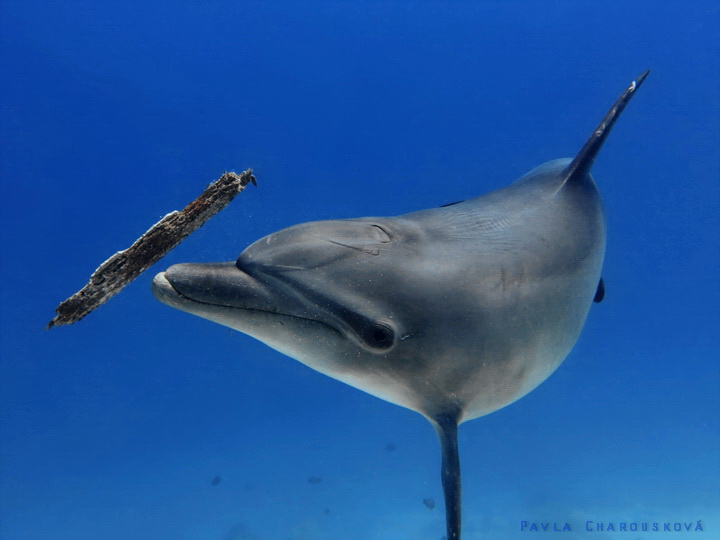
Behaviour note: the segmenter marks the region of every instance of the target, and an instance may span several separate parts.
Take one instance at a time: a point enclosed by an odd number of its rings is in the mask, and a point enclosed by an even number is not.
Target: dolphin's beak
[[[160,273],[153,279],[153,291],[158,299],[175,307],[186,305],[190,302],[210,305],[243,308],[254,307],[261,298],[267,296],[266,289],[263,285],[246,273],[238,269],[234,263],[216,263],[214,264],[178,264],[171,267],[165,272]]]
[[[211,307],[220,308],[249,309],[298,316],[304,309],[303,305],[293,296],[286,293],[281,285],[275,280],[271,283],[257,279],[239,268],[235,263],[195,264],[179,264],[171,266],[167,271],[156,274],[152,284],[153,293],[160,301],[172,307],[195,314]]]
[[[166,272],[159,272],[154,278],[152,284],[152,291],[156,298],[165,304],[175,308],[183,310],[188,300],[184,297],[175,289],[167,278]]]
[[[152,287],[153,292],[158,299],[164,302],[168,299],[179,295],[178,294],[167,279],[165,272],[160,272],[153,278]]]

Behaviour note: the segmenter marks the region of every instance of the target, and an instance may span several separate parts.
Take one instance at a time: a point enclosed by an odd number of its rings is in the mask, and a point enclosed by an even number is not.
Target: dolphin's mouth
[[[258,272],[247,273],[234,263],[217,263],[213,264],[178,264],[155,276],[152,286],[155,296],[162,302],[177,309],[212,320],[231,317],[231,312],[254,312],[322,324],[336,333],[346,336],[365,348],[377,353],[385,352],[394,345],[397,333],[390,321],[369,316],[351,304],[344,303],[295,280],[288,280]]]
[[[293,309],[287,305],[293,303],[287,297],[280,298],[258,283],[254,279],[231,264],[205,265],[181,264],[170,267],[167,271],[158,273],[153,279],[152,290],[157,299],[166,304],[179,310],[202,316],[206,312],[208,307],[218,310],[238,310],[263,313],[318,323],[338,332],[337,328],[315,317],[304,315],[304,311],[297,306]],[[228,283],[217,275],[213,276],[215,269],[230,271],[232,283]],[[286,309],[280,309],[278,305],[284,305]]]
[[[280,304],[287,304],[287,300],[246,273],[241,271],[231,263],[222,263],[218,264],[180,264],[170,267],[167,271],[158,273],[154,278],[152,284],[153,293],[162,302],[179,309],[192,312],[192,306],[197,304],[214,307],[260,311],[296,317],[293,309],[277,309]]]

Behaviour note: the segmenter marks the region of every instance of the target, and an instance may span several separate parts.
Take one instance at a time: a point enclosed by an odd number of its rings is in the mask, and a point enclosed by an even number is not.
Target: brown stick
[[[210,185],[201,195],[182,210],[171,212],[154,225],[128,248],[115,254],[103,263],[91,276],[86,286],[56,307],[57,316],[48,323],[47,330],[58,325],[72,324],[80,320],[119,292],[127,285],[164,256],[184,239],[223,209],[250,183],[256,184],[256,180],[250,169],[239,175],[232,172],[226,173]]]

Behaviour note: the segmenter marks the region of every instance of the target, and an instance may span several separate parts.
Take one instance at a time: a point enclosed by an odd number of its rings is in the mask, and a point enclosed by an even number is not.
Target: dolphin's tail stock
[[[459,413],[436,416],[431,421],[440,441],[442,456],[442,462],[441,471],[446,513],[447,540],[460,540],[461,536],[461,473],[457,437]]]
[[[650,70],[646,70],[632,82],[616,101],[589,138],[576,156],[568,166],[563,173],[565,178],[563,185],[572,179],[582,179],[590,170],[596,157],[615,123],[637,90],[642,84],[650,72]]]

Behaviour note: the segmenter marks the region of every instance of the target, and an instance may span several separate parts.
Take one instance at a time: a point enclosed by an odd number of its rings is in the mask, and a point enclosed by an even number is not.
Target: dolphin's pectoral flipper
[[[441,415],[431,420],[440,441],[442,457],[441,474],[446,512],[447,540],[459,540],[461,536],[461,474],[457,436],[458,424],[458,413],[453,414]]]
[[[616,101],[573,160],[568,166],[564,172],[566,182],[571,179],[579,179],[588,174],[600,150],[614,125],[629,102],[645,80],[651,70],[646,70],[632,82]]]
[[[594,297],[593,300],[594,303],[598,303],[602,302],[605,296],[605,289],[604,280],[601,278],[598,284],[596,292]]]

